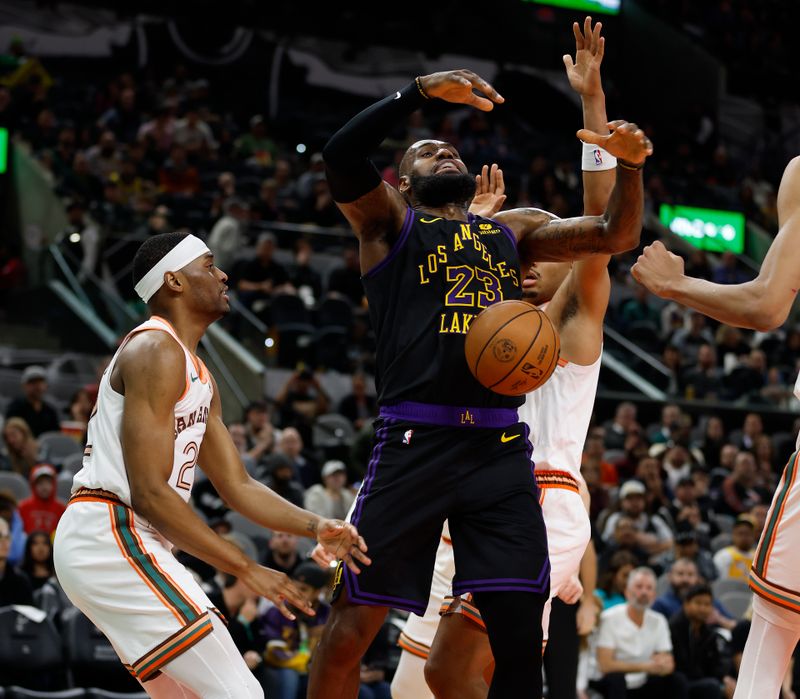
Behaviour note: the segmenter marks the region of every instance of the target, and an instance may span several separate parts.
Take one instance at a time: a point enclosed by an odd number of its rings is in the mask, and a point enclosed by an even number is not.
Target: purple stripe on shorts
[[[507,428],[519,422],[517,408],[477,408],[462,406],[439,405],[407,401],[380,408],[380,417],[419,423],[453,427],[482,428]]]
[[[370,277],[376,274],[386,267],[397,254],[404,245],[410,232],[412,224],[414,220],[413,210],[409,207],[407,210],[403,225],[396,241],[385,258],[362,276],[365,278]]]
[[[517,591],[542,592],[549,582],[550,562],[547,558],[538,577],[535,581],[515,578],[489,579],[453,582],[453,594],[460,595],[469,592],[492,591]]]
[[[351,523],[355,526],[359,521],[363,507],[364,502],[369,493],[370,488],[374,480],[377,467],[390,425],[386,424],[377,431],[376,436],[376,443],[372,453],[372,457],[369,463],[366,476],[358,493],[356,506],[351,519]]]

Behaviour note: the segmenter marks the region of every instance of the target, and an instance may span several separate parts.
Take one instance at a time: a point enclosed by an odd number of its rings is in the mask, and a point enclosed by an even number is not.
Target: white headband
[[[200,239],[190,234],[171,250],[150,269],[135,286],[135,291],[146,304],[163,284],[165,273],[178,271],[194,260],[210,252],[206,244]]]

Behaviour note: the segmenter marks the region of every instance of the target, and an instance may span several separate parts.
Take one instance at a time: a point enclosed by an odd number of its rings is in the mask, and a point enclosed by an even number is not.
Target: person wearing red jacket
[[[29,476],[32,493],[30,497],[20,502],[18,508],[23,521],[24,531],[28,533],[35,531],[46,531],[51,537],[55,530],[59,520],[65,509],[65,504],[56,498],[56,469],[49,464],[44,463],[35,465]]]

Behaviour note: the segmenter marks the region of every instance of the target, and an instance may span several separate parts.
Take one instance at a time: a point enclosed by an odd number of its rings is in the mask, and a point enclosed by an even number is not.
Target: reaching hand
[[[591,17],[586,16],[582,32],[578,22],[573,22],[573,31],[576,41],[576,52],[574,61],[568,53],[562,57],[570,85],[581,97],[590,97],[602,94],[602,85],[600,73],[600,67],[604,53],[605,38],[600,36],[602,25],[599,21],[592,30],[591,23]]]
[[[302,613],[313,616],[315,612],[307,600],[286,574],[253,563],[249,569],[242,577],[242,581],[254,594],[263,596],[272,601],[283,615],[293,621],[296,617],[287,607],[285,603],[290,602],[296,609]]]
[[[579,600],[583,592],[583,587],[577,575],[573,575],[560,589],[557,596],[562,601],[567,604],[574,604]]]
[[[328,553],[333,555],[336,559],[343,560],[350,570],[357,574],[361,572],[356,560],[364,565],[370,565],[371,561],[365,554],[367,550],[366,544],[353,525],[339,520],[324,519],[319,522],[317,533],[317,541]]]
[[[595,627],[598,620],[600,609],[593,596],[584,599],[579,605],[576,616],[576,625],[578,636],[586,636],[590,634]]]
[[[316,562],[320,567],[326,569],[332,566],[332,564],[336,561],[336,557],[325,549],[322,545],[318,543],[315,546],[310,555],[310,558]]]
[[[439,72],[418,78],[423,89],[428,98],[437,98],[450,102],[471,105],[483,111],[491,111],[495,103],[501,104],[505,99],[486,81],[470,70],[460,70]],[[474,93],[472,89],[477,89],[487,97],[483,97]]]
[[[668,251],[661,241],[655,241],[652,245],[645,247],[642,254],[631,268],[631,273],[636,280],[658,296],[667,298],[669,290],[673,288],[676,281],[684,276],[684,259]]]
[[[469,208],[470,213],[487,218],[490,218],[500,211],[506,199],[504,183],[502,170],[496,164],[492,164],[491,169],[485,164],[482,168],[481,174],[476,176],[476,193]]]
[[[611,133],[607,135],[601,135],[587,129],[580,129],[576,135],[582,141],[600,146],[617,158],[633,165],[640,165],[653,151],[652,143],[637,125],[623,120],[609,121],[607,125]]]

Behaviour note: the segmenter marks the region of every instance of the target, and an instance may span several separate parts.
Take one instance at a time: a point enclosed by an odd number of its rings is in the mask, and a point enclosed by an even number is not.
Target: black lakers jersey
[[[379,404],[388,406],[404,401],[457,406],[515,408],[522,404],[524,398],[503,396],[483,387],[469,371],[464,352],[464,341],[471,322],[484,308],[500,301],[521,298],[519,260],[515,239],[508,229],[491,220],[470,215],[468,222],[449,220],[415,211],[409,208],[400,235],[386,258],[363,277],[372,322],[376,335],[376,380]]]

